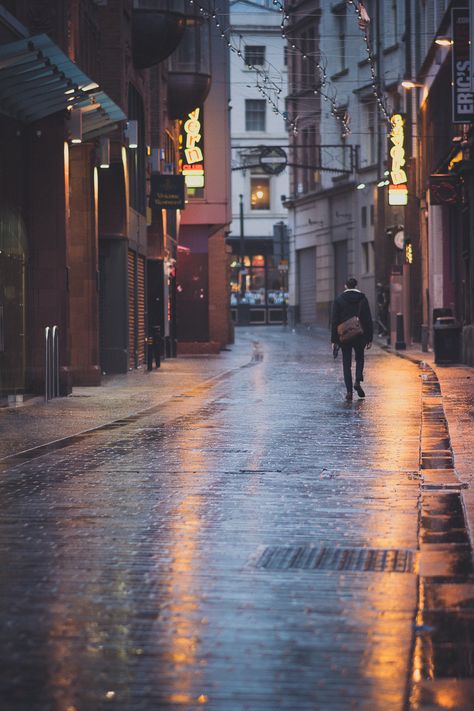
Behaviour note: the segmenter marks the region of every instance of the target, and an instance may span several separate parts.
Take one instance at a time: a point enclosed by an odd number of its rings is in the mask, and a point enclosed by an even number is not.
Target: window
[[[245,123],[247,131],[266,131],[266,101],[259,99],[245,99]]]
[[[251,210],[266,210],[270,209],[270,182],[269,178],[259,177],[253,177],[251,180]]]
[[[362,248],[363,250],[362,254],[363,258],[363,274],[373,274],[374,272],[375,261],[374,256],[374,242],[367,242],[362,244]]]
[[[259,66],[264,65],[265,61],[265,46],[253,46],[249,45],[245,47],[245,62],[247,66]]]
[[[385,32],[385,46],[390,47],[396,44],[398,39],[398,19],[397,0],[385,0],[385,20],[384,24]]]
[[[364,112],[365,116],[365,137],[364,153],[362,157],[362,164],[366,166],[373,165],[376,161],[377,139],[377,114],[376,103],[372,101],[365,102]]]
[[[367,208],[366,206],[362,206],[361,209],[361,227],[364,228],[367,226]]]
[[[346,68],[346,11],[345,7],[338,6],[337,13],[335,14],[336,26],[337,43],[339,59],[339,70],[341,71]]]

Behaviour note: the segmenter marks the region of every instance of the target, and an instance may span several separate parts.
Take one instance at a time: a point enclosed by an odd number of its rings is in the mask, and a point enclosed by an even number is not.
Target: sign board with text
[[[471,88],[471,60],[469,8],[454,7],[452,11],[452,107],[452,123],[471,123],[474,119],[474,93]]]
[[[151,181],[150,208],[155,209],[184,209],[185,203],[184,176],[180,175],[152,174]]]

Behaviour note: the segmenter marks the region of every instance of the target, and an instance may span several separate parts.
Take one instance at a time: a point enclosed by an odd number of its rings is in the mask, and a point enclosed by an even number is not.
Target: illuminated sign
[[[204,162],[203,112],[201,108],[197,108],[188,114],[187,119],[183,122],[181,140],[181,171],[184,177],[187,188],[203,188],[205,183]]]
[[[405,121],[401,114],[394,114],[391,118],[392,129],[389,135],[390,143],[389,155],[391,160],[390,171],[391,181],[388,188],[389,202],[390,205],[406,205],[408,201],[408,195],[407,176],[404,167],[406,162],[405,157],[405,133],[404,129]]]
[[[474,94],[471,89],[470,35],[469,8],[452,8],[452,38],[453,42],[452,57],[452,103],[453,123],[470,123],[474,117]]]
[[[412,264],[413,262],[413,248],[411,242],[407,242],[405,246],[405,259],[407,264]]]

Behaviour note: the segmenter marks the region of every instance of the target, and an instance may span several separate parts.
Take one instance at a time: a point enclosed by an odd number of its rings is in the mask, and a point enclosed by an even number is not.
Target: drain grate
[[[410,573],[414,572],[415,555],[412,550],[390,549],[338,548],[320,547],[308,545],[304,546],[267,546],[255,561],[255,567],[267,570],[288,570],[292,569],[307,570],[345,571],[362,572],[391,572]]]

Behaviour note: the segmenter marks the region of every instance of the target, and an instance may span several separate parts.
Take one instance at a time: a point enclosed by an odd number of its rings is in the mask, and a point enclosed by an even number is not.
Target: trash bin
[[[447,364],[460,362],[461,358],[461,326],[453,316],[441,316],[436,318],[434,325],[434,336],[433,340],[435,360],[435,364]]]

